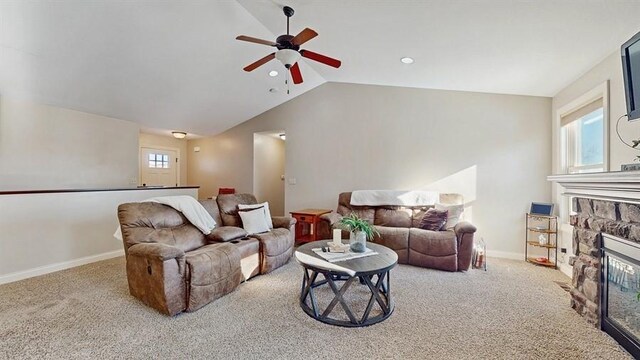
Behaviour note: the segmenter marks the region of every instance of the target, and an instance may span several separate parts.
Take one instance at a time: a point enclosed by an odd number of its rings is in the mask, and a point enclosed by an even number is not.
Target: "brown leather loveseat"
[[[476,227],[469,223],[463,221],[457,224],[453,230],[443,231],[431,231],[418,228],[424,214],[431,206],[402,207],[398,206],[350,206],[351,192],[346,192],[339,195],[337,213],[326,214],[321,217],[321,221],[318,227],[318,236],[322,239],[328,239],[332,237],[332,230],[343,216],[354,213],[373,224],[380,235],[375,237],[373,241],[388,247],[398,253],[398,263],[451,271],[465,271],[470,267],[473,247],[473,239]],[[440,194],[439,203],[449,205],[463,203],[462,195],[456,194]],[[343,238],[348,238],[348,232],[343,230]]]
[[[274,228],[269,232],[247,236],[238,214],[238,204],[257,204],[255,197],[250,194],[219,195],[216,200],[204,200],[200,202],[217,223],[216,227],[207,237],[188,221],[182,214],[169,206],[152,202],[131,203],[121,204],[118,208],[118,216],[122,232],[126,259],[126,270],[130,293],[141,301],[163,313],[173,315],[185,311],[193,311],[233,291],[242,281],[258,274],[265,274],[287,263],[293,254],[295,220],[288,217],[272,217]]]

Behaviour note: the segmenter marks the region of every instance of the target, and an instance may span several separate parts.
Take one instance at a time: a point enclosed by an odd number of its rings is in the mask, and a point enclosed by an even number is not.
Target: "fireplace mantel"
[[[553,175],[548,176],[547,180],[557,183],[563,187],[563,195],[574,196],[578,196],[588,198],[633,203],[640,204],[640,171],[636,171],[620,172],[615,172]]]

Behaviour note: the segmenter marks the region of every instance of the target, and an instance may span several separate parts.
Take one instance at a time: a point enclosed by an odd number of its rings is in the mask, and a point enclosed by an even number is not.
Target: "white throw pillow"
[[[270,230],[265,220],[264,215],[264,210],[261,208],[257,209],[248,211],[240,211],[239,214],[241,218],[244,230],[250,235],[253,234],[257,234],[267,232]]]
[[[238,209],[240,210],[255,209],[262,207],[264,212],[265,220],[269,228],[269,229],[273,229],[273,223],[272,221],[268,202],[264,202],[264,203],[248,205],[242,204],[238,204]]]
[[[434,208],[437,210],[448,210],[448,216],[447,221],[443,229],[451,229],[455,227],[462,219],[462,215],[464,211],[464,204],[454,205],[447,205],[436,203]]]

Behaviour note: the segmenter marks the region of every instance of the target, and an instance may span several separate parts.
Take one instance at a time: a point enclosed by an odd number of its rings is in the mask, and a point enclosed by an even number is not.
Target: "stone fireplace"
[[[572,237],[573,253],[568,260],[572,268],[572,281],[570,306],[574,309],[590,323],[608,333],[632,354],[636,357],[640,357],[640,288],[640,172],[623,173],[579,174],[550,176],[549,180],[558,182],[563,188],[563,195],[572,197],[572,211],[569,222],[573,227]]]

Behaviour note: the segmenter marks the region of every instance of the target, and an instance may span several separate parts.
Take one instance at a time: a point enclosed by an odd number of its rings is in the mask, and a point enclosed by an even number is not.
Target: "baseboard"
[[[570,278],[572,278],[573,274],[573,267],[568,264],[563,263],[559,263],[559,267],[560,271]]]
[[[524,261],[524,254],[522,253],[506,252],[503,251],[487,250],[487,256],[490,257],[503,258],[507,259],[520,260]]]
[[[124,255],[124,250],[120,249],[115,251],[89,256],[68,261],[47,265],[23,271],[11,273],[4,275],[0,275],[0,284],[5,284],[25,279],[50,273],[75,267],[99,261],[117,257]]]

